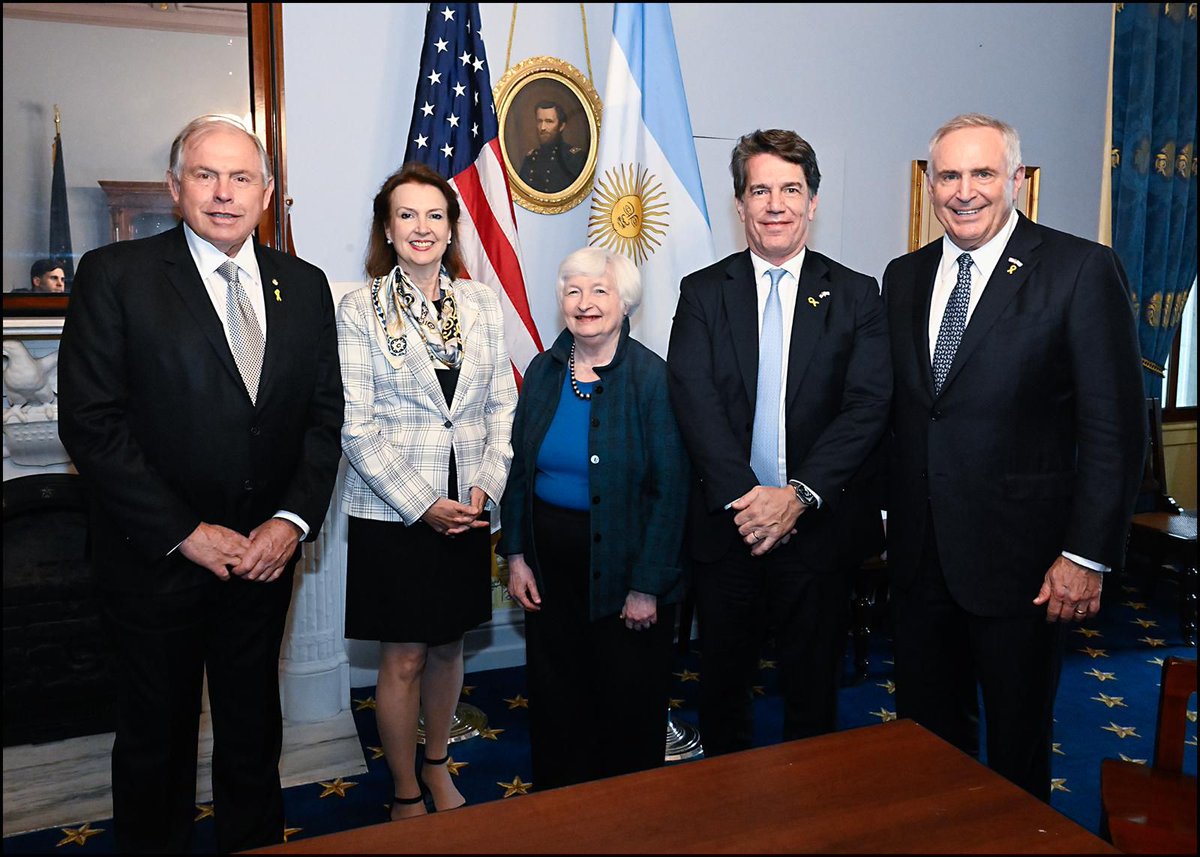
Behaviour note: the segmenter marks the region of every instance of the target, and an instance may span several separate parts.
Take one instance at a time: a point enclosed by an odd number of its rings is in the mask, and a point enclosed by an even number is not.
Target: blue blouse
[[[591,400],[581,400],[572,390],[570,372],[566,372],[555,413],[537,457],[534,491],[536,497],[555,506],[586,512],[590,507],[588,495],[589,486],[588,459],[589,422],[591,411]],[[598,382],[577,382],[580,391],[587,394]]]

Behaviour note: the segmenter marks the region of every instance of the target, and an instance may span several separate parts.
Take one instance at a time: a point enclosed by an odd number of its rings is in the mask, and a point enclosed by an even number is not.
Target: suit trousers
[[[676,605],[658,605],[657,623],[646,630],[629,630],[618,615],[591,620],[589,615],[590,549],[590,517],[587,512],[570,510],[535,501],[532,523],[540,576],[541,610],[525,614],[527,679],[530,697],[530,737],[534,788],[543,790],[660,766],[664,763],[666,723]]]
[[[997,617],[974,615],[958,605],[945,584],[931,516],[917,576],[911,587],[892,591],[897,715],[912,719],[975,758],[980,756],[979,699],[982,695],[986,736],[986,761],[989,767],[1047,803],[1050,799],[1050,765],[1053,711],[1063,653],[1063,629],[1059,623],[1046,623],[1044,608],[1031,605],[1026,615]]]
[[[706,757],[749,748],[753,741],[752,698],[754,679],[767,637],[773,637],[784,709],[783,741],[828,733],[836,729],[836,706],[848,619],[848,580],[832,570],[811,568],[795,540],[762,557],[751,557],[748,547],[738,542],[721,561],[695,564],[695,582],[701,646],[700,726]]]
[[[104,610],[114,647],[114,670],[118,687],[116,739],[112,756],[112,783],[116,847],[121,852],[188,853],[195,815],[197,747],[203,680],[207,672],[213,739],[212,772],[214,821],[219,851],[228,852],[281,842],[284,819],[278,765],[283,741],[278,672],[280,646],[292,591],[292,562],[275,582],[264,584],[233,578],[223,583],[214,577],[197,587],[155,595],[112,591],[104,592]]]

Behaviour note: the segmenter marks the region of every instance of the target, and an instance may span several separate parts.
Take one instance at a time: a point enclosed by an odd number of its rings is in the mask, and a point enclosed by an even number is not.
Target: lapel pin
[[[820,298],[825,298],[829,296],[830,294],[831,293],[827,290],[820,292],[818,296]]]
[[[1011,263],[1007,270],[1007,274],[1011,275],[1016,272],[1018,268],[1022,267],[1023,264],[1020,260],[1009,256],[1007,261]]]
[[[282,302],[281,294],[280,289],[276,288],[274,291],[275,298],[277,302]]]
[[[815,298],[810,295],[807,299],[808,303],[814,307],[816,307],[819,305],[819,301]]]

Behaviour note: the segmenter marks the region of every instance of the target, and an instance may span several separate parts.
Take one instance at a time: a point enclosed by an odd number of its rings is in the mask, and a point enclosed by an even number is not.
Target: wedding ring
[[[1074,611],[1076,614],[1083,615],[1087,613],[1087,609],[1083,609],[1075,608]]]
[[[757,543],[760,541],[760,537],[757,532],[758,531],[754,531],[750,534],[754,537],[754,542]]]

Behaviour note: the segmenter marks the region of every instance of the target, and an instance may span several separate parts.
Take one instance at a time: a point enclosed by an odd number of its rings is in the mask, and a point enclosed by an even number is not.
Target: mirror
[[[184,4],[4,4],[4,8],[4,203],[3,286],[5,315],[52,316],[64,314],[70,295],[35,291],[30,271],[36,261],[50,257],[51,192],[54,172],[55,106],[61,111],[62,158],[73,262],[88,250],[123,238],[138,237],[173,226],[176,221],[163,204],[164,176],[172,138],[194,116],[210,112],[236,114],[263,139],[276,167],[275,201],[260,223],[259,240],[271,246],[286,246],[286,176],[282,163],[283,121],[279,98],[282,65],[281,4],[196,3]],[[114,232],[119,222],[128,225],[128,235]]]

